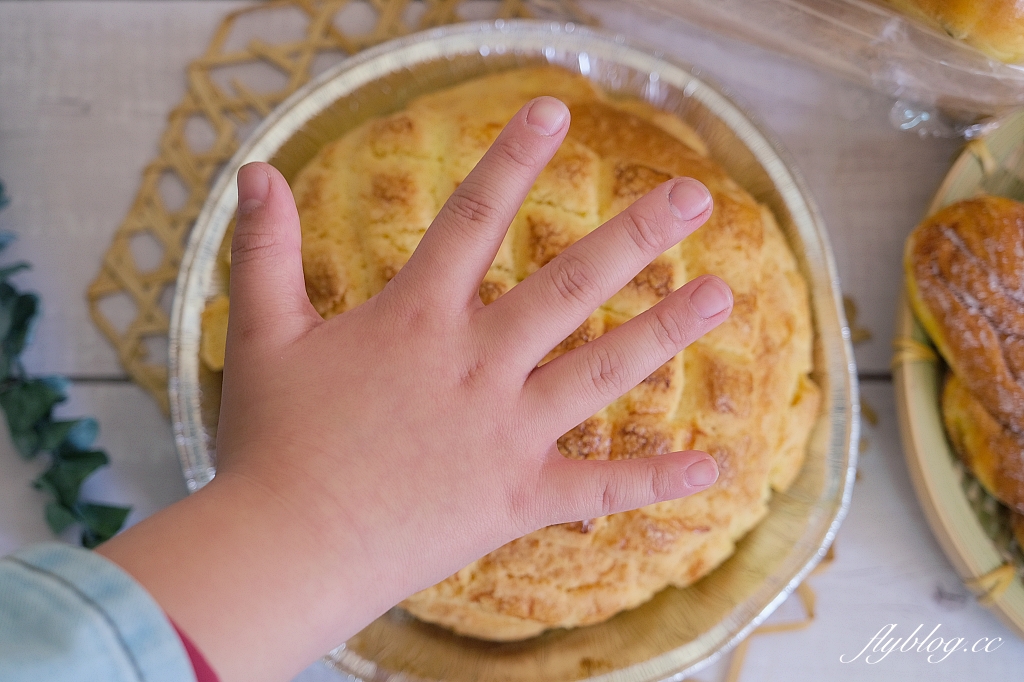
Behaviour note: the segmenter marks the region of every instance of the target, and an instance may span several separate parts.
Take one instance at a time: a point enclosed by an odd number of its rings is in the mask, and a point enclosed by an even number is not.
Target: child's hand
[[[128,541],[146,531],[146,522],[108,545],[105,552],[135,574],[209,657],[225,679],[285,676],[350,635],[405,596],[427,587],[502,544],[545,525],[600,516],[698,492],[717,478],[717,468],[707,453],[687,452],[617,462],[566,460],[555,447],[556,439],[626,391],[728,316],[733,298],[726,284],[708,275],[689,283],[636,319],[537,369],[538,361],[653,259],[701,225],[712,211],[710,194],[691,178],[666,182],[485,308],[478,296],[479,285],[524,197],[568,131],[568,109],[554,98],[539,98],[518,113],[438,215],[409,262],[382,292],[366,303],[325,323],[307,300],[302,271],[299,222],[290,190],[282,176],[267,164],[250,164],[239,171],[239,216],[232,249],[231,309],[218,440],[218,476],[212,484],[189,500],[191,511],[176,522],[198,524],[182,549],[202,558],[202,594],[160,574],[159,561],[137,557]],[[148,524],[159,532],[159,515]]]

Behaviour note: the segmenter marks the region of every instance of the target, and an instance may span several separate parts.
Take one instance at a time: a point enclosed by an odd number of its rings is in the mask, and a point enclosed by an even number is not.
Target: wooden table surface
[[[697,66],[702,74],[720,83],[778,137],[805,178],[827,223],[845,291],[859,303],[859,323],[872,331],[872,339],[855,348],[865,401],[880,415],[877,426],[864,426],[866,444],[851,511],[838,536],[834,566],[809,581],[818,595],[817,621],[804,631],[755,638],[741,680],[989,680],[1018,678],[1024,667],[1024,645],[968,594],[934,541],[914,497],[899,441],[888,365],[903,241],[919,218],[961,144],[954,140],[923,139],[889,125],[889,99],[786,59],[691,29],[635,16],[616,3],[588,3],[608,27],[630,33]],[[5,257],[30,260],[34,270],[19,276],[19,283],[41,294],[44,312],[25,360],[31,373],[60,373],[72,377],[71,397],[60,414],[97,416],[112,464],[85,483],[85,496],[133,506],[132,523],[186,495],[169,426],[151,399],[127,379],[112,349],[89,320],[83,294],[136,191],[142,169],[153,155],[168,112],[184,95],[184,66],[204,49],[220,17],[243,2],[0,2],[0,177],[13,201],[0,215],[0,228],[19,234]],[[0,437],[0,554],[51,537],[42,519],[43,496],[29,486],[42,463],[21,461],[5,437]],[[893,623],[896,637],[941,625],[937,637],[1002,638],[1002,646],[991,653],[955,653],[939,663],[928,663],[925,654],[895,652],[877,664],[839,662],[856,655],[883,626]],[[317,664],[299,676],[302,681],[342,679]],[[772,621],[800,618],[800,610],[790,599]],[[697,675],[707,682],[723,678],[721,663]]]

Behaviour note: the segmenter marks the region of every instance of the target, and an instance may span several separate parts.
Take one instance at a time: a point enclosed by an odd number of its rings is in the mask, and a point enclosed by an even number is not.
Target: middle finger
[[[690,234],[706,221],[712,210],[712,196],[703,184],[691,178],[676,178],[660,185],[603,225],[573,244],[547,264],[492,303],[476,312],[485,332],[492,339],[498,353],[524,363],[519,369],[528,374],[551,349],[569,335],[600,305],[623,287],[657,256]]]

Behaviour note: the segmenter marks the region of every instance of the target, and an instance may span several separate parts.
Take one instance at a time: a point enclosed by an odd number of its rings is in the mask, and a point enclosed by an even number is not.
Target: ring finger
[[[727,319],[733,304],[731,289],[720,279],[706,274],[690,282],[650,309],[608,333],[569,352],[534,370],[527,381],[524,390],[531,419],[540,426],[546,437],[557,438],[638,384],[685,347]]]

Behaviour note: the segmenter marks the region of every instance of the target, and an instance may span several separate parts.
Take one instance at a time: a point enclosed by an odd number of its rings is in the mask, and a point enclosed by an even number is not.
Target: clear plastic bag
[[[891,118],[895,126],[927,135],[976,137],[997,124],[999,117],[1024,104],[1024,65],[997,62],[973,47],[886,7],[859,0],[628,0],[631,4],[672,21],[682,21],[787,54],[882,92],[896,99]]]

